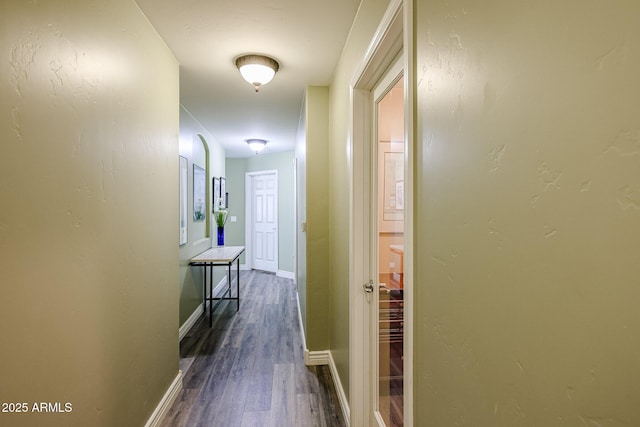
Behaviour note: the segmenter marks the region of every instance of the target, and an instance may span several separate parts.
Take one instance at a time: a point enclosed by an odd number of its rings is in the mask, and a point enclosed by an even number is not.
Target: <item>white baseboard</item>
[[[227,277],[227,275],[226,275],[224,276],[223,276],[219,283],[216,285],[212,291],[212,294],[215,295],[224,287],[228,286]]]
[[[340,405],[346,425],[346,427],[350,427],[350,410],[349,403],[346,397],[335,363],[331,352],[329,352],[329,365]]]
[[[300,331],[301,335],[302,347],[304,349],[305,353],[305,362],[306,360],[306,354],[307,350],[305,333],[303,321],[300,307],[299,296],[298,292],[296,292],[296,299],[298,315]]]
[[[176,376],[145,425],[145,427],[158,427],[183,388],[182,379],[182,371],[179,370]]]
[[[334,384],[338,397],[340,405],[347,427],[350,425],[350,411],[349,404],[340,379],[332,354],[329,350],[321,351],[310,351],[305,348],[305,365],[310,366],[325,365],[329,366]]]
[[[204,312],[203,307],[204,303],[205,302],[201,303],[179,329],[179,341],[182,340]],[[227,285],[227,275],[225,275],[218,284],[214,287],[213,292],[214,295],[221,289]]]
[[[276,270],[275,272],[276,276],[281,277],[288,279],[295,280],[295,274],[296,273],[283,270]],[[247,265],[249,264],[241,264],[240,266],[240,270],[243,271],[249,271],[253,269]],[[262,270],[257,270],[260,271]]]
[[[203,303],[201,303],[179,329],[179,341],[181,341],[187,334],[203,313]]]
[[[304,351],[304,362],[306,366],[321,365],[329,365],[332,377],[346,425],[346,427],[350,427],[350,408],[334,361],[330,351],[309,351],[306,346],[306,341],[304,328],[300,306],[298,293],[296,291],[296,298],[300,328],[302,344]]]
[[[286,271],[282,270],[277,270],[276,275],[279,277],[281,277],[293,280],[295,279],[295,276],[293,272]]]
[[[307,349],[305,349],[304,356],[304,361],[306,366],[330,365],[330,351],[327,350],[323,351],[310,351]]]

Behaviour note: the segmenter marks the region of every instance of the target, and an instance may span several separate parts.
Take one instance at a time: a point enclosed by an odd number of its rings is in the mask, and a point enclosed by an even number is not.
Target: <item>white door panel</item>
[[[273,272],[277,270],[278,219],[277,210],[277,174],[274,172],[250,174],[251,183],[252,219],[251,223],[252,231],[252,268]]]

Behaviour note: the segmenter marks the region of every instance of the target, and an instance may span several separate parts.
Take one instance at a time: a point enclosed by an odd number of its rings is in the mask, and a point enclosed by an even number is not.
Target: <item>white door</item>
[[[350,196],[352,207],[350,246],[351,261],[350,272],[350,351],[351,425],[383,427],[413,425],[412,396],[412,279],[411,274],[413,261],[412,244],[412,175],[411,114],[405,114],[411,107],[412,83],[405,84],[404,66],[407,59],[403,54],[404,42],[412,40],[404,35],[405,19],[411,12],[403,13],[403,6],[411,3],[400,0],[392,0],[373,39],[373,43],[361,64],[360,71],[352,82],[352,170]]]
[[[411,56],[404,56],[403,51],[411,52],[411,24],[412,8],[410,0],[390,0],[388,7],[352,82],[351,173],[350,203],[352,208],[351,219],[349,283],[350,318],[350,363],[351,425],[384,427],[413,425],[412,390],[412,342],[411,335],[413,319],[412,292],[413,168],[412,111],[415,77],[411,69]]]
[[[404,215],[404,144],[404,85],[402,61],[398,60],[380,80],[373,91],[372,144],[371,181],[370,240],[373,244],[369,246],[370,274],[374,285],[370,297],[370,316],[372,336],[369,363],[372,368],[370,382],[370,421],[371,425],[393,427],[404,426],[404,333],[405,329],[404,306],[404,254],[405,238]]]
[[[278,241],[278,228],[277,171],[269,171],[269,172],[248,174],[251,183],[250,224],[251,234],[250,238],[251,262],[252,268],[275,273],[277,269]]]

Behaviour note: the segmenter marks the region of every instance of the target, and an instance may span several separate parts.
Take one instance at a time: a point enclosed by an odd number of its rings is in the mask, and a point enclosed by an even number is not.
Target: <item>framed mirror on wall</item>
[[[194,164],[193,167],[193,217],[194,221],[204,221],[206,218],[206,173],[204,169]]]
[[[219,206],[220,184],[220,178],[214,176],[213,180],[213,184],[212,189],[213,187],[212,195],[213,195],[212,199],[213,203],[213,210],[215,211],[217,210]]]
[[[224,177],[220,177],[220,189],[219,196],[218,196],[222,201],[223,206],[225,209],[228,208],[228,200],[226,194],[226,180]]]
[[[179,155],[179,245],[185,245],[188,241],[188,223],[187,219],[188,213],[187,214],[188,206],[188,159]]]

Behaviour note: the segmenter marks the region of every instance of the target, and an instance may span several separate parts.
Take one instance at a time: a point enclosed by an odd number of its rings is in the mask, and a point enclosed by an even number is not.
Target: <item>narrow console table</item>
[[[237,304],[237,310],[239,310],[240,300],[240,290],[239,283],[240,271],[239,258],[245,249],[243,246],[224,246],[212,248],[198,255],[190,260],[190,265],[204,267],[203,303],[204,314],[206,311],[207,300],[209,303],[209,326],[212,327],[212,314],[215,307],[224,300],[236,300]],[[213,292],[214,285],[213,282],[213,266],[228,266],[227,283],[227,290],[219,297],[214,297]],[[237,264],[237,275],[236,279],[237,285],[237,290],[236,297],[232,297],[231,290],[231,269],[234,262]],[[207,297],[207,284],[209,288],[209,297]],[[214,308],[214,301],[217,301]],[[209,269],[209,274],[206,273]]]

